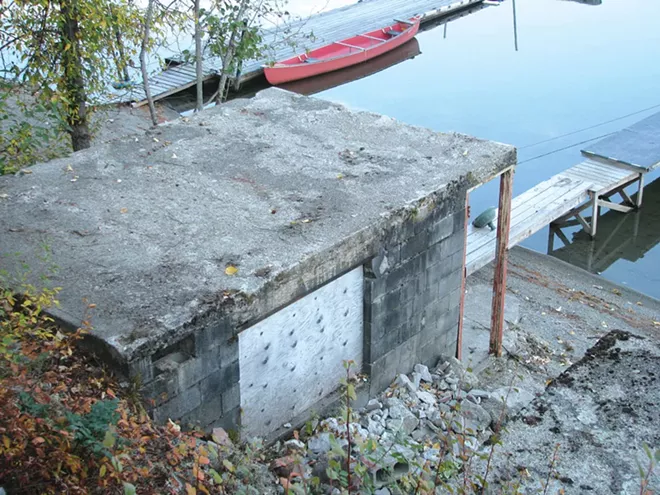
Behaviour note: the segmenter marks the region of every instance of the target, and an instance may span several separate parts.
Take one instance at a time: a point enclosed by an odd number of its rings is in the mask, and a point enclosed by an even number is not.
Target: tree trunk
[[[227,49],[222,61],[222,71],[218,89],[215,94],[216,98],[216,105],[218,105],[224,101],[225,97],[225,93],[228,82],[230,65],[232,64],[236,49],[236,39],[239,34],[237,27],[231,34],[229,41],[227,45]],[[239,10],[237,15],[237,19],[244,20],[245,13],[249,4],[249,0],[241,0]],[[247,26],[243,24],[240,29],[241,39]]]
[[[115,59],[115,63],[120,81],[129,81],[130,77],[126,60],[126,53],[121,32],[117,24],[116,19],[115,6],[111,5],[109,6],[112,22],[115,27],[116,53],[113,49],[113,54]]]
[[[62,92],[67,98],[66,110],[67,131],[71,138],[73,151],[89,148],[91,144],[91,133],[89,127],[89,119],[86,102],[87,96],[85,89],[85,83],[83,75],[83,63],[80,51],[79,36],[79,13],[77,9],[77,0],[60,0],[60,8],[63,21],[61,29],[63,70],[63,78],[59,85]]]
[[[198,112],[203,110],[204,103],[203,98],[203,77],[202,54],[202,38],[200,22],[200,0],[194,0],[194,27],[195,49],[196,73],[196,106],[195,111]]]
[[[146,56],[148,48],[148,44],[153,14],[154,0],[148,0],[148,3],[145,15],[144,22],[143,39],[142,37],[141,48],[139,56],[144,90],[148,104],[151,119],[154,126],[158,125],[158,119],[153,99],[151,94],[146,61]]]

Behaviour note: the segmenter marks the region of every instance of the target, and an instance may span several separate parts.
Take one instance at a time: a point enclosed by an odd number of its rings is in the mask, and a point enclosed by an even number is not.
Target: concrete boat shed
[[[25,261],[37,275],[42,245],[48,245],[57,271],[50,283],[63,288],[55,316],[70,326],[79,326],[87,302],[94,303],[92,341],[97,352],[116,370],[138,380],[145,394],[152,399],[154,419],[198,422],[202,427],[240,427],[246,435],[267,435],[328,399],[345,373],[341,361],[351,359],[369,378],[369,393],[379,393],[399,372],[409,372],[418,361],[433,364],[439,355],[456,355],[464,278],[466,195],[469,189],[506,171],[508,176],[517,159],[514,147],[453,133],[445,134],[407,125],[381,115],[351,111],[339,105],[270,88],[249,100],[235,100],[190,118],[163,125],[145,135],[131,136],[31,168],[31,173],[0,178],[0,250],[3,268],[14,271]]]

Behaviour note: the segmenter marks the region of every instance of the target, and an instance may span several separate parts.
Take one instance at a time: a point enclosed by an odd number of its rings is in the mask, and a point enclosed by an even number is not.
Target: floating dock
[[[582,152],[585,160],[512,199],[508,246],[513,247],[548,225],[552,225],[552,231],[562,239],[561,228],[565,226],[581,225],[590,236],[596,236],[599,212],[602,207],[622,212],[628,212],[642,206],[644,175],[660,166],[660,112],[593,144]],[[468,275],[494,260],[496,256],[497,232],[486,228],[476,228],[470,224],[467,231],[466,270]],[[625,192],[626,187],[638,183],[638,193],[632,198]],[[583,211],[591,209],[591,217],[583,217]],[[620,196],[621,202],[614,202],[614,196]]]
[[[373,30],[392,22],[394,18],[405,19],[420,15],[422,26],[440,18],[467,8],[481,4],[483,0],[362,0],[361,2],[315,15],[305,19],[262,31],[262,36],[266,45],[272,47],[264,58],[247,61],[243,66],[238,82],[242,83],[254,79],[263,73],[262,66],[272,60],[281,60],[302,52],[320,47],[363,32]],[[150,88],[154,102],[192,87],[197,83],[194,63],[183,63],[171,67],[150,78]],[[134,107],[146,104],[146,97],[141,84],[123,92],[117,92],[108,98],[110,103],[133,103]],[[204,81],[218,77],[222,66],[220,58],[210,58],[203,61]]]

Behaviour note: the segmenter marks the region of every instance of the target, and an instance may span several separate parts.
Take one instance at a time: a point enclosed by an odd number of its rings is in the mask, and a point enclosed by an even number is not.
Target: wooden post
[[[642,202],[644,183],[644,177],[643,173],[640,173],[639,176],[638,188],[638,192],[636,200],[636,205],[638,209],[642,206]]]
[[[514,170],[510,169],[502,173],[500,181],[500,189],[498,215],[497,242],[496,263],[494,277],[491,322],[490,347],[490,353],[498,357],[502,356],[502,346],[504,322],[504,314],[507,270],[511,209],[513,174]]]
[[[598,192],[594,190],[590,190],[589,193],[591,195],[592,215],[590,230],[587,231],[592,239],[594,238],[596,234],[598,221],[599,211],[599,201]]]
[[[457,360],[462,360],[462,347],[463,325],[465,302],[465,293],[467,273],[466,261],[467,245],[467,228],[469,220],[469,193],[466,193],[465,210],[464,235],[463,261],[462,268],[462,273],[461,292],[459,306],[459,316],[456,355]]]

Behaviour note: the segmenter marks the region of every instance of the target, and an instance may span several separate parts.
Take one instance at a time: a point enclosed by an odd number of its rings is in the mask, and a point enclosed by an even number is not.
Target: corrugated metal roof
[[[483,0],[364,0],[358,3],[318,14],[303,20],[265,30],[262,35],[265,44],[270,47],[265,57],[244,62],[241,79],[248,80],[262,73],[262,66],[272,61],[281,60],[306,51],[364,32],[376,29],[391,22],[395,18],[405,19],[418,15],[429,20],[461,8],[481,2]],[[195,64],[185,63],[166,69],[150,79],[152,97],[157,100],[187,88],[195,84]],[[133,88],[121,91],[113,91],[107,102],[122,103],[132,102],[141,103],[147,98],[139,85]],[[205,79],[218,74],[222,66],[220,58],[209,58],[203,62]]]

